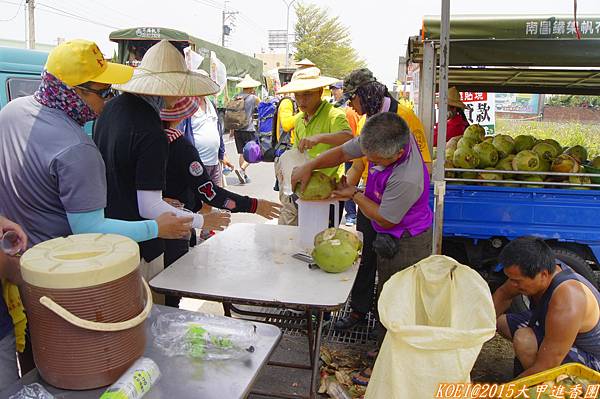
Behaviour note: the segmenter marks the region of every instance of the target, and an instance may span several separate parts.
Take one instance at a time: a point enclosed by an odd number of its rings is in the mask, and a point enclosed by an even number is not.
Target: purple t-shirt
[[[397,162],[384,168],[370,163],[365,194],[369,199],[379,204],[379,214],[387,220],[396,225],[387,230],[372,220],[372,225],[377,232],[390,234],[399,238],[406,230],[413,236],[420,234],[432,226],[433,214],[429,206],[429,175],[415,139],[411,134],[405,153]],[[364,155],[360,146],[360,136],[342,145],[344,152],[353,157],[357,158]]]

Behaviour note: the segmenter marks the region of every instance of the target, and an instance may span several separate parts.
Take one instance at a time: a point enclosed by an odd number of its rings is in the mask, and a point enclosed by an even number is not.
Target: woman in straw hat
[[[308,67],[295,72],[290,82],[279,90],[278,94],[294,93],[296,102],[300,111],[295,120],[294,133],[294,147],[302,152],[306,151],[309,157],[313,158],[332,147],[341,145],[352,138],[351,130],[344,111],[334,106],[322,98],[324,87],[334,84],[338,79],[321,75],[320,69],[316,67]],[[283,206],[282,215],[279,219],[279,224],[297,225],[297,209],[291,196],[280,193],[280,197]],[[321,171],[332,177],[339,178],[343,173],[343,168],[333,167]],[[282,186],[281,176],[282,172],[277,162],[275,166],[280,186]]]
[[[240,170],[234,170],[241,184],[249,183],[250,179],[245,172],[250,163],[244,161],[243,152],[244,147],[247,143],[256,139],[256,130],[254,125],[253,116],[260,100],[256,95],[256,88],[262,85],[260,82],[254,79],[247,73],[243,80],[238,83],[235,87],[242,89],[241,93],[234,98],[237,99],[244,99],[245,120],[249,123],[243,128],[234,130],[234,136],[237,152],[239,156],[239,164]]]
[[[464,112],[466,105],[461,101],[459,92],[454,86],[448,89],[448,105],[447,122],[446,141],[447,141],[454,137],[462,135],[464,131],[470,124]],[[434,128],[434,146],[437,146],[438,128],[437,122]]]
[[[208,167],[203,163],[197,150],[192,143],[185,138],[183,132],[176,127],[182,120],[195,114],[200,107],[198,99],[193,97],[184,97],[171,107],[161,110],[161,117],[167,138],[169,142],[169,159],[167,165],[167,182],[164,195],[177,202],[181,206],[196,212],[207,205],[234,213],[244,212],[257,214],[268,219],[273,219],[279,216],[280,205],[270,201],[239,195],[229,191],[219,186],[210,175]],[[166,240],[165,267],[171,264],[189,250],[190,240]],[[177,307],[179,299],[167,297],[167,305]]]
[[[40,86],[33,95],[14,99],[0,111],[0,214],[16,222],[10,226],[6,219],[0,218],[0,235],[9,230],[17,232],[17,224],[26,232],[26,238],[20,233],[21,250],[50,239],[81,233],[118,233],[139,242],[158,237],[177,238],[189,230],[189,220],[180,220],[170,214],[156,215],[156,220],[132,221],[109,219],[105,217],[107,194],[105,165],[95,145],[82,128],[86,123],[95,119],[102,112],[105,102],[112,95],[111,84],[123,83],[131,79],[133,68],[106,61],[97,45],[89,40],[76,39],[64,42],[50,52],[42,74]],[[26,320],[17,287],[4,281],[2,286],[7,302],[0,295],[0,387],[7,386],[18,376],[15,358],[15,342],[17,351],[23,353],[25,346],[25,330]],[[18,258],[8,257],[8,261],[18,266]],[[27,363],[20,362],[22,371],[28,372]]]
[[[181,96],[196,96],[213,94],[219,90],[218,85],[206,76],[188,70],[183,56],[169,41],[163,40],[150,48],[144,56],[139,67],[135,69],[132,79],[126,83],[116,86],[123,94],[110,101],[95,126],[94,139],[106,165],[106,176],[108,188],[108,202],[106,211],[109,216],[132,220],[153,219],[157,214],[168,212],[187,218],[190,214],[168,204],[161,196],[166,183],[166,170],[168,155],[168,141],[162,126],[160,112],[166,105],[175,103]],[[141,243],[141,272],[148,281],[164,268],[163,260],[164,240],[157,239]],[[222,230],[229,222],[227,215],[217,213],[207,215],[193,214],[192,227]]]

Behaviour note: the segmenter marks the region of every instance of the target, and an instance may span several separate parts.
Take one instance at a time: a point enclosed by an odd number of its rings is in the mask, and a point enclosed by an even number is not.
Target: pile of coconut
[[[471,171],[459,172],[446,171],[446,177],[455,178],[486,180],[482,185],[493,186],[499,185],[508,186],[542,187],[533,183],[540,182],[547,182],[581,184],[592,184],[589,176],[563,176],[539,174],[521,174],[499,173],[492,171],[550,172],[563,173],[595,173],[594,169],[600,168],[600,155],[589,161],[587,148],[580,145],[564,148],[560,143],[553,139],[540,140],[530,135],[520,135],[514,138],[508,135],[500,134],[492,136],[486,136],[482,126],[476,124],[468,127],[463,135],[451,138],[446,145],[446,159],[445,168],[474,169],[489,170],[490,172],[475,172]],[[557,185],[557,187],[591,189],[588,187],[582,187]],[[521,181],[525,183],[501,183],[502,180]]]

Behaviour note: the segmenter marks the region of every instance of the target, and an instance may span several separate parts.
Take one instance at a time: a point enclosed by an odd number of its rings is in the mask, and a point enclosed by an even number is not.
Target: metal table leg
[[[310,393],[310,398],[313,399],[317,397],[317,392],[319,387],[320,379],[320,375],[319,371],[320,367],[320,356],[321,338],[323,325],[323,321],[324,311],[321,309],[319,309],[317,320],[317,326],[315,339],[314,344],[314,353],[313,357],[314,361],[312,365],[313,369],[312,370],[311,384]]]

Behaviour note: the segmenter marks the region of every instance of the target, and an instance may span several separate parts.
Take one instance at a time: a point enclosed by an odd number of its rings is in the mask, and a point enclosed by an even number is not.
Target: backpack
[[[250,124],[250,119],[246,112],[245,107],[245,100],[246,96],[237,95],[225,105],[224,128],[227,130],[241,130],[246,128]]]
[[[275,117],[278,106],[277,100],[273,99],[274,100],[269,100],[260,102],[257,107],[258,119],[258,133],[271,133],[273,129],[273,125],[275,122]]]
[[[274,123],[271,134],[271,139],[273,150],[273,158],[279,157],[284,152],[288,149],[292,147],[291,142],[291,131],[286,132],[276,123]],[[279,107],[283,100],[288,99],[292,101],[293,107],[293,113],[296,114],[298,113],[298,108],[296,103],[294,99],[290,97],[283,97],[277,104],[275,111],[275,115],[278,115]],[[279,128],[279,139],[277,139],[278,133]]]

